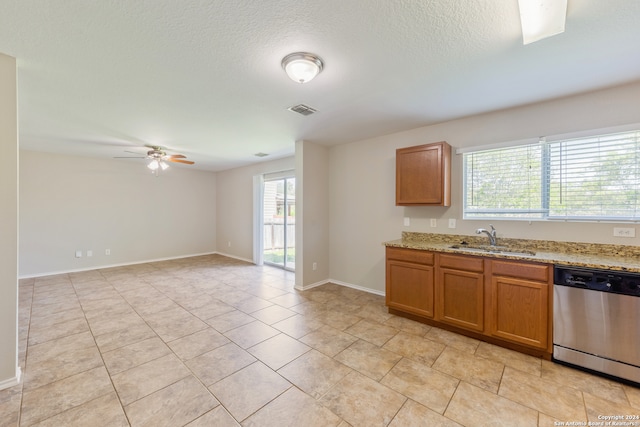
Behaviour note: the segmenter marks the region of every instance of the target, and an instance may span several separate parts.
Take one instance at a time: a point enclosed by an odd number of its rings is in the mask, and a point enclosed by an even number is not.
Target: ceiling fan
[[[113,157],[116,158],[142,158],[150,160],[147,166],[157,177],[160,170],[166,170],[169,166],[167,162],[181,163],[191,165],[195,163],[192,161],[186,160],[186,156],[179,154],[168,155],[163,146],[144,145],[152,150],[147,151],[146,156],[134,157],[129,156],[123,157]],[[141,154],[139,153],[125,150],[125,152],[136,154]]]

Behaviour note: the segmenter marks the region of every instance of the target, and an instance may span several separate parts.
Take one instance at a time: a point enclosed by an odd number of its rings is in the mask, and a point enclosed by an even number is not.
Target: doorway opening
[[[295,177],[289,176],[272,179],[265,179],[263,189],[263,260],[265,264],[277,266],[295,272]]]

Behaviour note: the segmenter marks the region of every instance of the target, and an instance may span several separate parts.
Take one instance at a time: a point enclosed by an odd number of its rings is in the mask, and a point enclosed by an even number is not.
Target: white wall
[[[217,252],[248,261],[253,260],[253,177],[257,175],[295,169],[295,156],[263,162],[247,166],[219,172],[217,174],[217,210],[216,219],[217,241]]]
[[[20,276],[24,277],[167,258],[216,252],[216,173],[188,169],[184,167],[171,167],[156,177],[139,161],[89,158],[37,152],[20,151]],[[82,258],[75,258],[75,250],[83,250]],[[93,256],[87,257],[86,250],[92,250]],[[105,255],[105,249],[110,249],[111,255]]]
[[[457,148],[640,122],[640,82],[593,93],[463,119],[328,148],[307,142],[301,143],[295,157],[274,160],[216,173],[173,168],[156,179],[139,163],[28,152],[21,153],[20,275],[27,276],[217,251],[240,259],[251,260],[253,248],[253,175],[303,167],[302,205],[303,248],[301,255],[303,276],[300,283],[301,287],[329,279],[379,292],[384,292],[384,241],[399,238],[402,231],[436,232],[470,235],[487,221],[463,221],[461,217],[461,157],[454,154],[452,172],[452,207],[395,207],[395,152],[397,148],[444,140]],[[613,224],[495,221],[499,237],[514,237],[638,245],[640,238],[624,239],[612,237]],[[448,218],[456,218],[457,229],[447,228]],[[404,216],[411,217],[411,227],[402,226]],[[429,226],[429,218],[439,219],[436,229]],[[77,249],[83,250],[83,257],[78,259],[73,255]],[[93,258],[85,257],[88,249],[93,250]],[[315,273],[311,268],[313,261],[319,264]],[[111,249],[111,256],[103,255],[106,248]]]
[[[329,278],[329,208],[330,202],[328,182],[329,151],[327,147],[305,141],[298,141],[296,145],[296,185],[297,230],[302,231],[296,233],[296,247],[301,249],[296,250],[296,287],[301,290],[314,285],[325,283]],[[313,269],[314,262],[317,267]]]
[[[489,221],[462,221],[462,157],[454,154],[452,164],[452,206],[448,208],[440,207],[396,207],[394,198],[395,152],[397,148],[445,140],[455,148],[484,145],[547,135],[563,134],[590,129],[605,128],[640,122],[640,82],[593,93],[486,114],[333,147],[330,151],[330,278],[380,292],[384,292],[384,241],[400,238],[402,231],[431,232],[470,235],[480,226],[487,226]],[[636,245],[640,244],[640,229],[634,239],[616,238],[612,236],[613,224],[548,222],[492,221],[498,231],[498,237],[539,239]],[[457,219],[457,229],[448,229],[448,218]],[[429,226],[429,218],[438,218],[438,225],[435,229]],[[403,227],[403,217],[411,217],[411,226]]]
[[[18,260],[17,256],[18,240],[18,158],[16,62],[14,58],[0,54],[0,153],[0,222],[0,389],[13,385],[19,380],[17,322],[18,292]]]
[[[401,209],[395,206],[395,149],[392,144],[393,136],[364,141],[333,147],[330,151],[330,193],[331,197],[330,210],[330,276],[333,280],[381,292],[384,288],[384,252],[383,241],[399,238],[401,233],[402,216]]]

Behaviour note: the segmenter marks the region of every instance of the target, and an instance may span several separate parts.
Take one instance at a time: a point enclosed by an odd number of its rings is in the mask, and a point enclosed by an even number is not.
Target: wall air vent
[[[265,157],[269,155],[269,154],[261,152],[257,152],[259,153],[255,153],[254,156],[259,157]]]
[[[317,112],[317,110],[309,106],[302,104],[298,104],[300,105],[293,106],[287,109],[290,111],[298,113],[302,115],[307,116],[313,114]]]

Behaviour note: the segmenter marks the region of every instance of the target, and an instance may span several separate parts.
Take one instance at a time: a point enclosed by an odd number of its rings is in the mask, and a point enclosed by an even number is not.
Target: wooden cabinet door
[[[445,142],[436,143],[404,148],[396,150],[396,205],[429,205],[450,206],[450,175],[451,147]]]
[[[438,308],[436,314],[436,320],[456,326],[475,331],[482,332],[484,328],[484,273],[444,268],[439,268],[437,291]]]
[[[434,270],[433,266],[418,264],[395,260],[387,260],[386,267],[386,302],[388,307],[419,315],[433,319],[434,293]]]
[[[492,276],[492,310],[491,329],[490,333],[494,336],[517,343],[542,349],[546,349],[548,345],[549,285],[545,283],[510,277]]]

